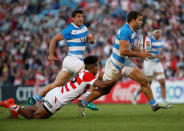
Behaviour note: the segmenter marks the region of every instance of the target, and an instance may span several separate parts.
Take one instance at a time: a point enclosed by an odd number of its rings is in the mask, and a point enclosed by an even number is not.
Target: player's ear
[[[75,19],[75,17],[71,17],[72,19],[73,22]]]

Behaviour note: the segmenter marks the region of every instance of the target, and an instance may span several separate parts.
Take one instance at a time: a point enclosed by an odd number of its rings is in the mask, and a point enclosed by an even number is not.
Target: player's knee
[[[58,82],[55,82],[52,84],[52,88],[58,87],[62,86],[62,83]]]
[[[145,87],[149,86],[149,81],[145,79],[139,81],[140,85]]]
[[[111,89],[107,88],[109,89],[103,89],[102,93],[104,94],[102,95],[106,95],[110,93]]]
[[[35,116],[31,115],[27,114],[29,115],[24,116],[25,118],[30,119],[34,119],[34,117]]]
[[[163,80],[159,81],[159,82],[161,86],[161,88],[165,88],[165,80]]]

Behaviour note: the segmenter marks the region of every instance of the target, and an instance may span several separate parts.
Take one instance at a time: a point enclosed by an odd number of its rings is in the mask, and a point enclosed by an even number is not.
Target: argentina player
[[[161,89],[161,94],[163,101],[161,102],[165,103],[169,103],[166,100],[166,93],[165,80],[165,76],[163,67],[160,61],[160,60],[162,57],[161,53],[163,46],[163,42],[161,38],[161,30],[159,28],[155,28],[152,33],[153,37],[150,38],[150,39],[152,43],[152,49],[150,53],[153,55],[153,58],[148,60],[144,60],[143,68],[144,74],[145,74],[147,78],[150,83],[152,82],[153,77],[160,83]],[[132,103],[135,104],[136,104],[136,100],[138,96],[141,92],[140,88],[138,91],[137,91],[133,94]]]
[[[79,72],[84,68],[83,57],[84,53],[87,43],[88,42],[92,44],[94,43],[94,36],[89,33],[87,27],[83,24],[84,20],[84,15],[83,11],[79,9],[80,10],[74,10],[72,13],[72,23],[70,24],[60,32],[51,40],[49,48],[49,53],[48,60],[52,63],[54,64],[57,59],[54,55],[54,52],[57,41],[58,42],[65,39],[67,41],[67,45],[69,49],[68,54],[64,59],[63,61],[62,68],[57,75],[55,81],[52,83],[47,85],[41,90],[40,94],[38,94],[32,99],[33,98],[29,98],[27,102],[32,105],[33,104],[37,101],[41,100],[43,96],[45,96],[48,91],[56,87],[60,87],[61,86],[70,79],[73,75]]]
[[[134,80],[139,83],[140,83],[142,91],[143,91],[147,98],[151,106],[153,111],[157,111],[161,108],[167,108],[167,106],[163,106],[157,103],[154,98],[151,90],[150,85],[142,71],[135,65],[132,62],[129,58],[130,57],[139,57],[144,59],[147,58],[152,58],[152,54],[151,54],[147,52],[139,51],[134,45],[135,31],[141,27],[142,23],[142,16],[139,12],[133,11],[132,11],[128,14],[127,19],[127,23],[123,25],[117,33],[113,47],[113,51],[110,57],[107,61],[105,67],[105,72],[103,78],[103,80],[111,80],[115,78],[119,71],[122,71],[123,74]],[[112,88],[113,87],[110,87],[103,90],[96,90],[91,93],[88,97],[83,99],[81,103],[77,104],[82,107],[84,107],[88,105],[88,103],[98,98],[103,95],[108,94]]]

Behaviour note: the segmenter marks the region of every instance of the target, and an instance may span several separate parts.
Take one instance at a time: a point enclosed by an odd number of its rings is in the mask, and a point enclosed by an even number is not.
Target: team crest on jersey
[[[78,30],[72,30],[71,34],[73,35],[78,34],[79,34],[83,33],[87,31],[87,27],[83,27],[82,29]]]
[[[131,39],[134,39],[136,34],[135,35],[135,31],[131,36]]]

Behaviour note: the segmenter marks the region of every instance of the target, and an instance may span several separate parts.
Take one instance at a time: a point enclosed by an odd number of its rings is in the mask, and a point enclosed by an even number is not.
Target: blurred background
[[[181,101],[184,102],[184,89],[182,81],[184,77],[184,1],[182,0],[105,0],[28,0],[0,0],[0,79],[0,85],[1,89],[0,94],[0,99],[5,99],[8,97],[15,97],[20,102],[25,101],[26,97],[34,95],[34,88],[29,91],[27,86],[36,87],[47,84],[53,81],[58,71],[62,65],[59,67],[52,65],[47,61],[49,44],[53,36],[55,35],[68,25],[71,21],[71,13],[74,9],[79,8],[83,9],[85,13],[85,24],[88,28],[90,32],[95,34],[95,45],[88,45],[85,54],[85,56],[92,54],[98,55],[100,59],[101,72],[107,59],[111,53],[114,38],[117,31],[126,21],[126,16],[129,11],[134,10],[138,11],[144,15],[144,22],[142,28],[136,33],[139,34],[151,35],[152,29],[156,27],[160,27],[162,31],[162,38],[164,42],[163,53],[165,57],[161,60],[164,67],[167,80],[171,83],[178,81],[176,88],[172,89],[171,97],[180,97]],[[55,52],[57,57],[62,61],[67,53],[66,42],[61,40],[57,45]],[[132,58],[135,64],[142,68],[142,64],[143,60],[138,58]],[[124,91],[122,83],[130,80],[126,78],[122,78],[120,85]],[[140,87],[136,83],[136,87],[132,90],[130,94],[136,89]],[[130,102],[130,95],[125,100],[125,102]],[[117,99],[123,100],[126,95],[122,97]],[[166,83],[167,86],[174,87]]]

